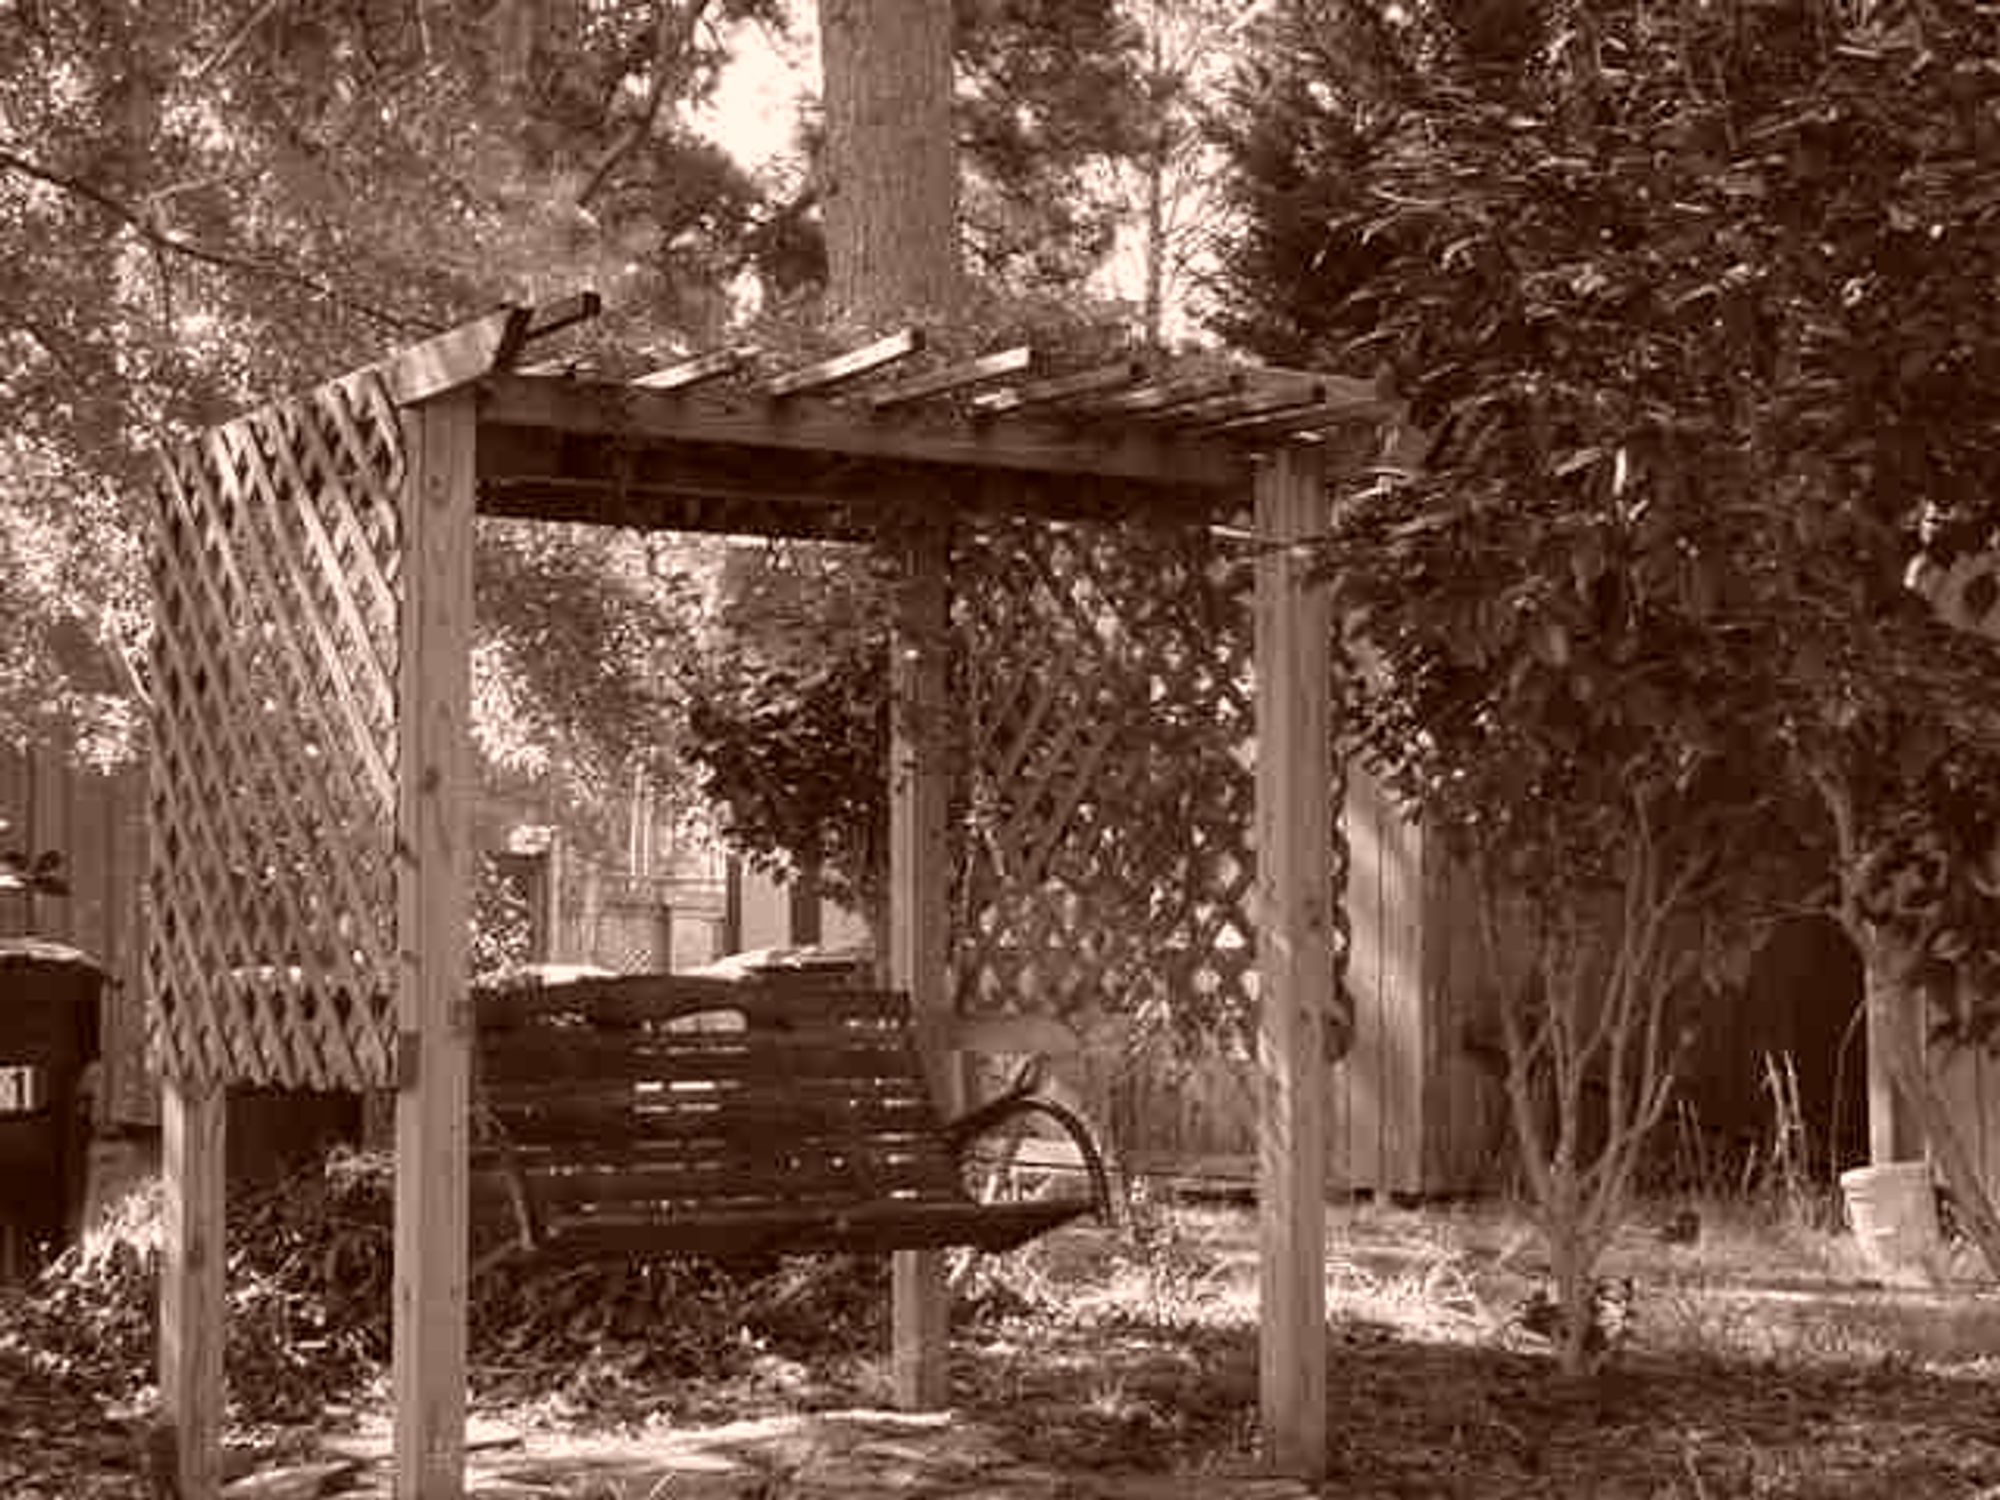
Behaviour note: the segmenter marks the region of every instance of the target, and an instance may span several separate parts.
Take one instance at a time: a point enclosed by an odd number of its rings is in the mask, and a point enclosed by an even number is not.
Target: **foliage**
[[[972,264],[982,275],[1018,290],[1073,287],[1105,260],[1124,206],[1099,185],[1105,167],[1141,150],[1147,105],[1139,69],[1141,39],[1114,0],[967,0],[954,6],[956,82],[967,244]]]
[[[1253,229],[1230,268],[1232,331],[1286,355],[1388,361],[1428,437],[1420,458],[1353,499],[1327,552],[1340,599],[1379,667],[1356,692],[1358,734],[1426,818],[1513,866],[1532,889],[1567,869],[1615,875],[1632,842],[1627,795],[1681,802],[1683,819],[1723,793],[1741,846],[1761,859],[1720,861],[1731,891],[1713,910],[1740,951],[1773,900],[1829,905],[1864,951],[1884,937],[1885,879],[1923,867],[1934,898],[1909,915],[1928,934],[1915,953],[1984,976],[2000,910],[1981,887],[2000,658],[1937,618],[1904,584],[1913,557],[1984,545],[1996,535],[2000,445],[1986,416],[2000,396],[2000,324],[1991,301],[2000,158],[1992,27],[1969,5],[1848,11],[1808,0],[1676,10],[1582,4],[1550,7],[1526,27],[1488,24],[1503,7],[1424,6],[1396,25],[1363,7],[1303,0],[1283,9],[1268,106],[1244,98],[1232,137]],[[1921,1065],[1898,1086],[1923,1093]]]
[[[329,1401],[354,1392],[388,1351],[389,1237],[386,1220],[367,1206],[368,1191],[344,1174],[306,1173],[269,1190],[231,1194],[225,1357],[237,1419],[251,1423],[301,1421],[317,1415]],[[110,1402],[132,1400],[154,1376],[158,1285],[162,1255],[156,1195],[147,1190],[120,1206],[111,1224],[87,1244],[65,1250],[9,1310],[9,1337],[47,1371],[85,1385]]]
[[[1232,70],[1240,64],[1256,35],[1253,10],[1226,0],[1147,0],[1131,7],[1138,32],[1140,104],[1136,146],[1113,166],[1114,195],[1123,205],[1122,263],[1136,259],[1140,288],[1136,301],[1138,330],[1149,347],[1163,347],[1199,323],[1193,312],[1207,271],[1233,236],[1235,217],[1217,185],[1224,166],[1212,129],[1216,103]]]
[[[474,983],[485,982],[521,969],[533,959],[531,910],[527,898],[490,853],[477,855],[471,899],[471,931],[468,958],[469,979]]]
[[[1983,419],[2000,377],[2000,329],[1978,291],[1991,277],[1994,152],[1980,102],[2000,90],[1971,34],[1885,15],[1853,24],[1806,6],[1728,7],[1702,18],[1606,8],[1578,11],[1509,69],[1441,65],[1418,77],[1426,43],[1404,38],[1400,68],[1337,61],[1346,7],[1297,5],[1279,101],[1236,136],[1256,231],[1233,273],[1246,336],[1339,359],[1369,348],[1390,359],[1430,440],[1422,469],[1359,499],[1341,536],[1350,600],[1395,678],[1403,724],[1372,717],[1383,753],[1406,753],[1410,735],[1519,733],[1513,806],[1544,752],[1583,743],[1613,764],[1628,747],[1663,743],[1689,767],[1713,762],[1736,735],[1850,779],[1868,770],[1873,807],[1985,741],[1991,653],[1957,640],[1902,585],[1917,550],[1944,552],[1991,534],[2000,449]]]
[[[749,1483],[950,1492],[976,1467],[985,1486],[1059,1490],[1064,1483],[1128,1493],[1152,1470],[1158,1485],[1218,1494],[1270,1494],[1274,1482],[1251,1477],[1258,1437],[1253,1214],[1172,1207],[1173,1235],[1222,1268],[1193,1320],[1152,1318],[1118,1246],[1082,1230],[991,1261],[980,1299],[955,1313],[953,1421],[889,1426],[851,1411],[880,1402],[884,1263],[829,1257],[731,1273],[713,1264],[557,1271],[523,1280],[519,1298],[473,1285],[474,1401],[529,1436],[525,1452],[489,1455],[489,1483],[596,1495],[667,1493],[709,1455]],[[2000,1481],[2000,1455],[1971,1435],[1990,1427],[1992,1392],[1978,1374],[1992,1334],[1978,1306],[1925,1307],[1920,1299],[1744,1295],[1743,1282],[1822,1285],[1826,1267],[1763,1233],[1737,1235],[1721,1262],[1706,1230],[1699,1250],[1635,1239],[1625,1270],[1636,1283],[1630,1337],[1644,1357],[1586,1390],[1553,1381],[1504,1316],[1535,1283],[1493,1257],[1512,1225],[1479,1207],[1420,1214],[1366,1205],[1336,1210],[1328,1295],[1331,1486],[1361,1493],[1514,1495],[1539,1491],[1634,1500],[1676,1492],[1860,1500],[1888,1494],[1975,1494]],[[55,1380],[37,1356],[29,1300],[10,1292],[0,1324],[1,1479],[13,1494],[104,1499],[154,1493],[135,1463],[133,1435],[81,1379]],[[329,1399],[306,1433],[277,1435],[280,1449],[299,1452],[338,1418]],[[152,1322],[148,1291],[125,1299],[135,1338]],[[387,1404],[381,1386],[342,1395],[373,1419]],[[267,1443],[246,1421],[229,1435]],[[378,1467],[360,1486],[390,1483]],[[657,1441],[657,1469],[639,1462]]]
[[[473,659],[474,736],[496,782],[525,781],[547,787],[580,831],[611,801],[634,764],[643,766],[668,788],[681,732],[681,680],[692,667],[698,614],[699,558],[604,528],[485,520],[480,523],[474,572],[477,599],[489,627],[475,644]]]
[[[1620,889],[1601,881],[1511,898],[1488,879],[1481,879],[1480,912],[1485,963],[1502,988],[1498,1008],[1507,1059],[1505,1086],[1518,1153],[1529,1191],[1530,1211],[1549,1248],[1555,1291],[1552,1339],[1565,1370],[1581,1372],[1613,1348],[1601,1335],[1594,1270],[1630,1209],[1647,1143],[1673,1097],[1674,1066],[1681,1042],[1670,1006],[1692,963],[1682,927],[1692,891],[1708,876],[1715,851],[1703,841],[1653,827],[1653,810],[1635,801]],[[1507,963],[1509,918],[1523,925],[1528,969]]]
[[[0,635],[0,729],[78,743],[98,761],[134,754],[141,724],[130,673],[148,629],[141,516],[148,450],[283,389],[294,388],[510,298],[595,286],[620,313],[583,338],[601,360],[624,368],[725,339],[754,285],[768,307],[796,308],[824,279],[814,174],[752,176],[692,124],[749,28],[785,29],[788,7],[773,0],[530,4],[465,0],[400,9],[313,4],[244,9],[205,0],[121,4],[41,4],[0,9],[0,240],[10,268],[0,361],[0,608],[16,627]],[[1067,287],[1106,245],[1105,210],[1086,193],[1090,169],[1130,141],[1131,39],[1113,4],[962,5],[957,46],[977,245],[995,276]],[[568,797],[603,793],[607,747],[627,743],[647,696],[576,661],[631,650],[630,632],[600,609],[587,548],[567,560],[482,540],[481,743],[502,777],[547,767]],[[567,618],[557,652],[545,652],[548,621]]]
[[[888,584],[880,558],[848,547],[774,546],[733,552],[724,571],[721,599],[710,623],[711,647],[694,666],[687,713],[688,757],[701,772],[703,793],[722,810],[726,837],[755,860],[780,871],[815,870],[827,898],[865,912],[877,911],[887,892]]]
[[[142,647],[147,607],[140,556],[146,451],[277,390],[297,386],[486,307],[497,294],[528,298],[587,282],[624,299],[636,315],[619,336],[645,343],[742,266],[757,195],[733,164],[678,123],[678,108],[710,87],[721,55],[699,20],[775,15],[771,4],[354,7],[290,6],[253,11],[188,0],[167,6],[38,4],[0,11],[0,238],[10,265],[0,396],[9,416],[0,454],[0,605],[19,625],[0,642],[0,727],[65,739],[88,732],[107,754],[131,753],[135,719],[123,667]],[[598,738],[620,738],[631,703],[608,703],[601,673],[536,673],[538,624],[516,636],[504,610],[481,621],[489,651],[506,653],[542,696],[532,709],[551,733],[610,708]],[[584,641],[599,586],[587,567],[531,569],[551,613],[577,621],[567,640],[603,658],[625,641]],[[632,105],[658,82],[676,107],[638,123]]]
[[[649,1409],[672,1404],[687,1381],[746,1375],[767,1354],[796,1359],[847,1356],[880,1342],[887,1287],[886,1260],[832,1255],[808,1261],[763,1261],[734,1266],[683,1260],[640,1264],[496,1266],[473,1277],[468,1321],[473,1369],[482,1393],[526,1401],[560,1393],[605,1420],[627,1415],[618,1402],[642,1398]],[[386,1160],[337,1152],[267,1187],[229,1195],[226,1365],[234,1421],[246,1427],[318,1421],[329,1405],[356,1400],[382,1372],[390,1355],[393,1261],[391,1174]],[[6,1291],[0,1359],[18,1354],[47,1374],[117,1403],[138,1400],[154,1373],[161,1250],[157,1195],[136,1194],[88,1246],[67,1250],[24,1292]]]

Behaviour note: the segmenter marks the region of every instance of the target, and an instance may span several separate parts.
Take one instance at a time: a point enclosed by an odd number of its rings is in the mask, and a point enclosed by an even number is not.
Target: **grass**
[[[1554,1374],[1544,1344],[1521,1328],[1517,1310],[1542,1273],[1532,1236],[1518,1215],[1492,1205],[1413,1211],[1366,1205],[1333,1211],[1329,1243],[1330,1425],[1336,1440],[1334,1495],[1879,1496],[2000,1495],[2000,1305],[1990,1297],[1910,1298],[1857,1285],[1852,1244],[1845,1236],[1753,1201],[1703,1202],[1696,1241],[1670,1245],[1643,1222],[1620,1238],[1606,1270],[1635,1280],[1633,1334],[1606,1372],[1571,1383]],[[1037,1308],[1035,1333],[1017,1332],[1005,1382],[968,1403],[1026,1437],[1057,1431],[1071,1461],[1227,1468],[1251,1458],[1255,1444],[1255,1241],[1248,1214],[1214,1209],[1179,1212],[1169,1260],[1146,1270],[1109,1259],[1096,1279],[1050,1276],[1045,1260],[1077,1270],[1083,1257],[1050,1244],[1017,1262],[1032,1287],[1056,1290],[1057,1306]],[[1656,1205],[1646,1220],[1664,1220],[1678,1205]]]
[[[1607,1256],[1606,1274],[1633,1280],[1631,1336],[1597,1377],[1564,1381],[1520,1313],[1546,1271],[1524,1220],[1501,1205],[1332,1208],[1327,1271],[1332,1496],[1596,1496],[1686,1500],[1745,1495],[1820,1500],[2000,1496],[2000,1302],[1989,1295],[1901,1296],[1859,1286],[1852,1243],[1812,1207],[1719,1196],[1649,1205]],[[735,1274],[706,1265],[513,1278],[474,1287],[475,1405],[532,1437],[529,1454],[496,1458],[570,1500],[633,1500],[685,1491],[674,1464],[721,1462],[773,1500],[868,1463],[920,1494],[937,1475],[1026,1463],[1088,1497],[1120,1475],[1228,1475],[1254,1464],[1258,1444],[1254,1212],[1141,1199],[1119,1232],[1079,1227],[973,1268],[961,1287],[951,1420],[896,1427],[840,1413],[887,1404],[885,1279],[880,1261],[794,1260]],[[353,1286],[381,1287],[376,1236],[354,1194],[329,1194],[326,1227],[301,1208],[248,1207],[231,1274],[262,1339],[279,1313],[343,1351],[312,1396],[310,1358],[255,1366],[288,1400],[272,1417],[241,1408],[237,1435],[294,1456],[327,1439],[342,1406],[365,1426],[385,1415],[378,1309]],[[138,1212],[94,1254],[0,1314],[0,1410],[40,1412],[38,1431],[63,1431],[62,1403],[117,1384],[143,1401],[143,1352],[106,1337],[62,1344],[62,1328],[103,1328],[133,1339],[149,1325],[145,1213]],[[121,1497],[145,1492],[111,1447],[76,1443],[62,1484],[36,1493]],[[1669,1244],[1657,1227],[1693,1209],[1700,1234]],[[340,1288],[325,1283],[329,1244],[347,1258]],[[0,1423],[0,1476],[12,1481],[4,1430]]]

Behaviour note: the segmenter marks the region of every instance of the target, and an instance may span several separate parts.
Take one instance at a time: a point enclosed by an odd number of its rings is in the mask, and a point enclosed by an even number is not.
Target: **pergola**
[[[475,515],[725,533],[874,539],[900,556],[891,791],[890,983],[910,993],[947,1108],[962,1076],[950,1052],[945,767],[922,726],[948,691],[941,641],[951,523],[976,514],[1199,527],[1251,518],[1255,549],[1255,921],[1259,984],[1262,1417],[1271,1461],[1281,1470],[1317,1475],[1327,1459],[1323,1265],[1326,1034],[1344,1025],[1335,975],[1329,609],[1306,544],[1328,521],[1328,434],[1395,418],[1376,386],[1333,375],[1243,366],[1162,367],[1138,362],[1050,375],[1018,348],[942,367],[911,332],[775,377],[726,351],[621,383],[519,368],[530,344],[597,311],[590,296],[543,308],[509,307],[310,392],[241,417],[164,456],[158,488],[148,1001],[164,1080],[166,1260],[161,1296],[161,1383],[187,1500],[216,1493],[222,1403],[224,1101],[229,1084],[395,1089],[394,1401],[397,1496],[441,1500],[463,1494],[468,1232],[470,689]],[[894,1268],[893,1370],[901,1402],[932,1407],[946,1400],[947,1303],[938,1254],[899,1252]]]

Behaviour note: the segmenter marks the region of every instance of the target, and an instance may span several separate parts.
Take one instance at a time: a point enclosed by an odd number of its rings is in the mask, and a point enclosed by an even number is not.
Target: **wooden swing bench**
[[[476,991],[473,1169],[475,1231],[499,1248],[480,1257],[482,1266],[518,1256],[576,1261],[669,1256],[756,1257],[770,1254],[972,1246],[991,1253],[1011,1249],[1087,1213],[1109,1217],[1108,1183],[1100,1154],[1084,1122],[1064,1106],[1037,1096],[1026,1074],[1000,1098],[951,1121],[934,1109],[906,995],[807,976],[725,980],[694,976],[636,975],[502,986]],[[964,1166],[977,1139],[1036,1114],[1055,1122],[1073,1138],[1091,1191],[1047,1201],[977,1202],[967,1189]]]

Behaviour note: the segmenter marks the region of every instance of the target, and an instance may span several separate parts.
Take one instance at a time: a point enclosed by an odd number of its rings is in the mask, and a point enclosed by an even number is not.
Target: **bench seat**
[[[1022,1090],[953,1123],[941,1119],[932,1102],[906,996],[811,975],[725,980],[691,976],[635,975],[495,987],[477,992],[473,1222],[483,1241],[503,1240],[499,1253],[579,1260],[677,1254],[752,1257],[781,1252],[971,1247],[1008,1250],[1079,1216],[1109,1209],[1101,1159],[1085,1127],[1068,1112]],[[1056,1120],[1070,1134],[1089,1169],[1091,1193],[1049,1201],[981,1203],[967,1195],[960,1156],[976,1137],[1029,1112]]]

